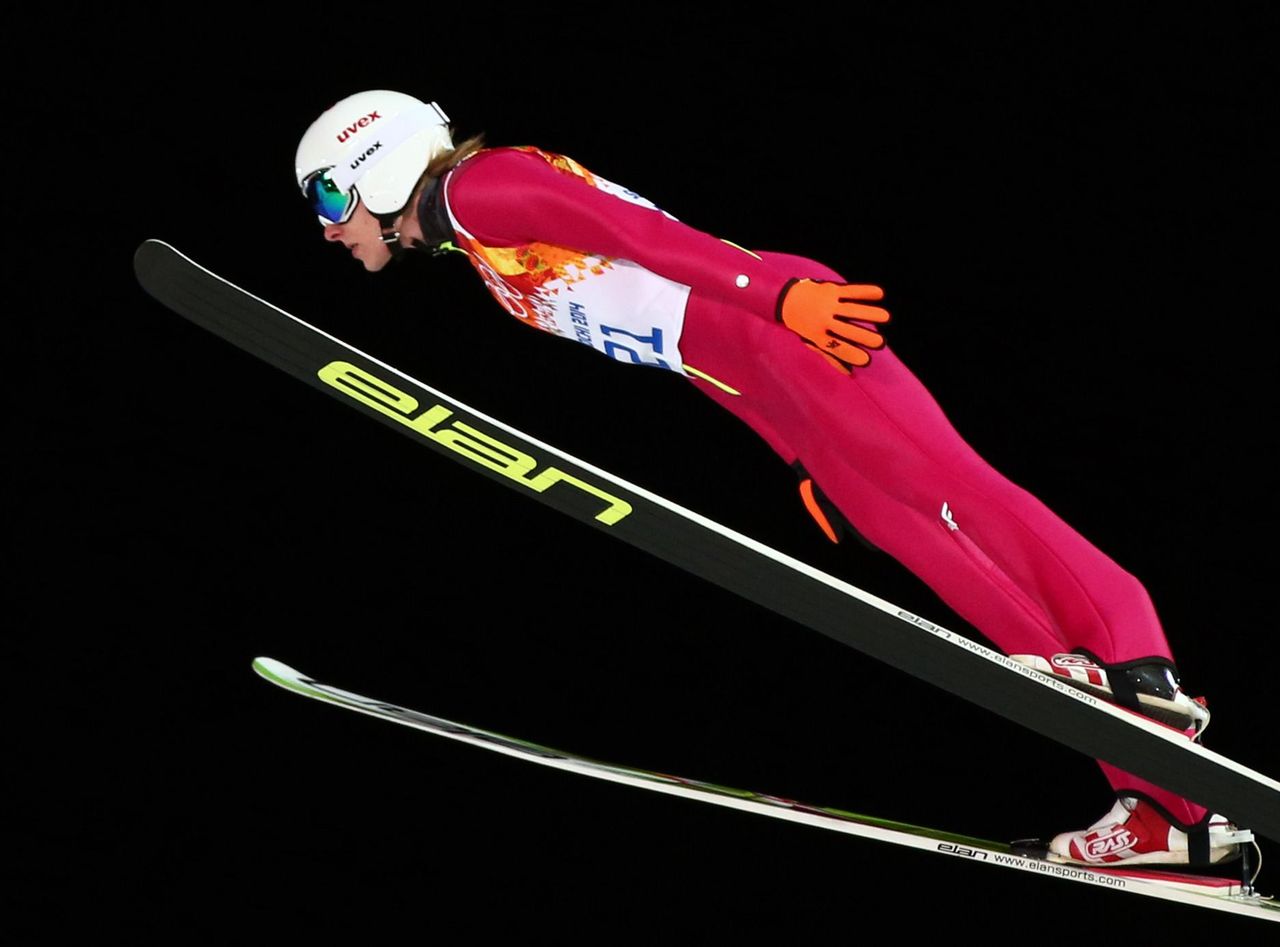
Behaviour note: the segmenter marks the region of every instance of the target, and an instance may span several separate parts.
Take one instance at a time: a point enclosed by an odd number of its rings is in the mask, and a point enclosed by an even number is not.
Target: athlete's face
[[[353,256],[361,261],[369,272],[380,271],[391,259],[391,252],[381,240],[381,229],[378,221],[360,201],[348,222],[340,224],[329,224],[324,227],[324,238],[332,242],[340,242],[350,249]]]

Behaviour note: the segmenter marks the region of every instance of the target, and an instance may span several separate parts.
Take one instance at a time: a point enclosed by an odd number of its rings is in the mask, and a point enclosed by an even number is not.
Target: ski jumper
[[[996,472],[957,434],[929,392],[887,347],[874,352],[870,365],[842,375],[774,315],[783,286],[794,277],[846,282],[836,271],[804,257],[741,248],[686,225],[633,192],[593,174],[569,158],[530,147],[482,149],[442,176],[439,192],[455,238],[500,304],[511,314],[544,331],[582,342],[615,359],[676,371],[755,430],[789,464],[800,464],[857,532],[919,576],[954,610],[1006,652],[1048,655],[1084,646],[1108,664],[1154,656],[1173,659],[1163,631],[1145,588],[1031,495]],[[1100,761],[1113,788],[1142,791],[1188,825],[1204,817],[1204,808]]]

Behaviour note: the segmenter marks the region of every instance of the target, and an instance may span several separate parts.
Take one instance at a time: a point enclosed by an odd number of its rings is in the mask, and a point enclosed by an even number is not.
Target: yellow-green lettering
[[[593,485],[554,467],[547,467],[535,476],[529,476],[539,464],[536,459],[459,420],[449,427],[441,427],[454,413],[442,405],[435,405],[420,413],[417,399],[348,362],[335,360],[321,368],[317,374],[326,384],[480,465],[540,493],[559,482],[567,483],[609,504],[594,518],[606,525],[613,525],[631,513],[633,508],[629,503]]]

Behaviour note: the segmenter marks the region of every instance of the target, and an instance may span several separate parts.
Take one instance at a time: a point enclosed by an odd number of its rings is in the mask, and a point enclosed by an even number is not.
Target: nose
[[[327,241],[334,242],[341,240],[343,232],[343,226],[340,224],[329,224],[324,227],[324,237]]]

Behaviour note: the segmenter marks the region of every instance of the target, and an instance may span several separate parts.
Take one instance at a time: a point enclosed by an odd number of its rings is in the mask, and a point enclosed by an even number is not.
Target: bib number
[[[601,324],[600,328],[603,335],[613,337],[625,337],[629,342],[623,343],[611,338],[603,340],[603,349],[606,354],[615,359],[636,364],[653,366],[671,370],[671,366],[662,358],[664,341],[661,328],[653,327],[649,335],[638,335],[625,329]]]

